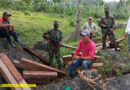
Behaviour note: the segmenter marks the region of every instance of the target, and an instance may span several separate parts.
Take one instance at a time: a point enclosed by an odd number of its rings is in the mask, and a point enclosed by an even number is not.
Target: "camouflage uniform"
[[[115,37],[114,33],[109,30],[112,28],[114,29],[114,23],[115,25],[114,17],[110,16],[108,17],[104,16],[104,18],[103,16],[99,22],[99,26],[101,27],[102,31],[102,35],[103,49],[107,48],[106,47],[106,39],[108,35],[111,43],[111,45],[113,45],[117,50],[115,41]],[[108,26],[106,28],[102,27],[102,24]]]
[[[52,65],[54,54],[55,54],[58,65],[59,70],[61,67],[62,67],[60,59],[60,47],[52,45],[51,43],[48,43],[49,55],[50,66],[51,65]],[[59,30],[55,30],[51,29],[53,30],[48,30],[48,31],[44,33],[44,35],[48,35],[49,38],[55,40],[53,41],[59,42],[57,44],[62,41],[63,37],[63,35],[61,31]],[[51,41],[50,40],[50,42],[51,42]]]

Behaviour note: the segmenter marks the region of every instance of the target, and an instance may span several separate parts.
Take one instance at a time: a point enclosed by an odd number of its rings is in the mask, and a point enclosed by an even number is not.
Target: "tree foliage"
[[[50,13],[56,13],[63,14],[71,16],[74,16],[76,12],[76,9],[75,4],[76,0],[0,0],[0,8],[9,9],[11,9],[23,11],[36,11],[34,12],[38,11]],[[80,6],[82,9],[82,15],[83,17],[90,16],[97,18],[100,18],[104,13],[103,11],[105,7],[109,7],[111,11],[111,14],[115,17],[119,19],[127,19],[130,15],[130,11],[129,13],[130,7],[130,0],[120,0],[119,4],[118,2],[114,2],[104,3],[103,0],[80,0],[81,5]]]

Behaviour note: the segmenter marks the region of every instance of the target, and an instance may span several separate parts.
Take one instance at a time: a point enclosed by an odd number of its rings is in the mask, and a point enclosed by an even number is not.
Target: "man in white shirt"
[[[128,50],[130,53],[130,16],[129,18],[126,29],[125,33],[125,37],[126,39],[128,35]]]
[[[90,33],[90,38],[92,41],[93,36],[95,35],[98,30],[98,29],[95,23],[93,23],[93,18],[91,17],[89,17],[88,22],[86,22],[83,26],[83,30],[88,30]]]

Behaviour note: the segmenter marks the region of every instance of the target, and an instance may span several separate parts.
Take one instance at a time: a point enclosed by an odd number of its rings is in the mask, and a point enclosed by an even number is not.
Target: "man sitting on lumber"
[[[6,24],[1,22],[3,22],[2,18],[0,21],[0,37],[3,38],[7,38],[7,40],[11,46],[11,47],[15,47],[15,46],[12,41],[10,36],[8,28],[12,28],[15,27],[11,24]],[[11,15],[9,14],[5,16],[9,17]]]
[[[18,36],[18,35],[14,29],[14,25],[13,27],[7,27],[6,30],[7,34],[8,32],[8,36],[13,36],[13,37],[17,43],[18,43],[22,46],[26,45],[24,44],[23,44],[19,37]],[[11,15],[10,13],[6,12],[4,12],[2,17],[0,19],[0,23],[3,24],[10,24],[10,20],[9,19]],[[13,43],[10,37],[7,38],[9,38],[8,41],[10,43],[11,47],[15,48],[16,47]],[[3,34],[3,33],[2,32],[2,34]]]
[[[95,43],[91,40],[90,39],[90,32],[86,30],[85,30],[81,33],[82,39],[81,41],[80,39],[79,45],[76,51],[75,50],[75,54],[72,59],[73,59],[73,60],[69,62],[66,66],[66,68],[68,68],[71,78],[74,78],[77,74],[75,71],[76,68],[80,66],[82,66],[82,70],[84,71],[88,69],[87,68],[93,64],[94,57],[95,53],[96,47]],[[82,53],[81,57],[80,55],[79,57],[78,55],[81,49]]]

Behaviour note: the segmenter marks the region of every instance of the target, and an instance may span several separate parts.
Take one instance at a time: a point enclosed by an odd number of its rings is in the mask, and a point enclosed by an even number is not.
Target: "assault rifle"
[[[53,46],[57,47],[61,47],[61,45],[59,45],[59,42],[53,39],[52,39],[45,35],[42,36],[42,37],[48,40],[50,40],[50,42]]]

